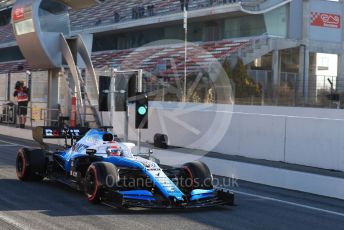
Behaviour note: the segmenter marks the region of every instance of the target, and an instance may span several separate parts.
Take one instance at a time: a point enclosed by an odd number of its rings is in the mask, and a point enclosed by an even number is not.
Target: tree
[[[235,85],[235,97],[238,98],[259,97],[261,96],[262,92],[261,86],[254,81],[248,74],[244,64],[242,60],[238,57],[237,63],[234,68],[232,71],[232,69],[229,61],[227,59],[223,64],[223,68],[225,71],[228,77]]]

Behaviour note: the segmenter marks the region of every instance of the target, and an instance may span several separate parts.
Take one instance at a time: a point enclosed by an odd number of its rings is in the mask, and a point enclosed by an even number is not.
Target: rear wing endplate
[[[36,142],[40,144],[41,148],[46,149],[48,149],[48,144],[44,143],[43,139],[70,139],[74,138],[79,139],[81,138],[88,132],[89,128],[85,127],[69,128],[66,135],[66,130],[62,128],[45,126],[40,126],[38,127],[34,127],[32,130],[32,134],[33,138]]]

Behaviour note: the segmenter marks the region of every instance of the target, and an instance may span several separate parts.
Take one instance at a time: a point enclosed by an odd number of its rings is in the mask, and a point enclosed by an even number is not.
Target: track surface
[[[196,229],[309,229],[344,229],[344,201],[264,186],[241,181],[237,181],[239,186],[232,189],[236,191],[236,206],[230,207],[222,207],[200,210],[147,210],[143,209],[123,210],[113,209],[105,206],[89,204],[82,193],[76,192],[67,187],[57,183],[46,180],[41,183],[24,183],[17,180],[14,165],[16,152],[20,146],[35,146],[34,142],[21,140],[0,135],[0,229],[84,229]]]

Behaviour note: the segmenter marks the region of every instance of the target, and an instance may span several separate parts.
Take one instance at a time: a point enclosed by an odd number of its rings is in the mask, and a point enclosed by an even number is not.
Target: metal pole
[[[187,12],[185,4],[184,5],[184,24],[185,38],[185,42],[184,46],[185,50],[184,55],[185,53],[184,62],[184,79],[183,96],[183,102],[186,102],[187,95],[186,90],[186,83],[187,67]]]
[[[162,102],[166,101],[165,100],[164,98],[165,96],[165,83],[163,80],[162,85]]]
[[[32,96],[32,74],[31,72],[27,70],[26,72],[27,78],[27,87],[29,88],[30,100],[28,104],[28,107],[30,107],[30,124],[32,129],[32,104],[31,100]]]
[[[111,118],[109,119],[111,120],[112,132],[115,133],[115,100],[115,79],[116,71],[115,69],[111,69],[111,73],[110,90],[110,103],[111,107],[110,114]]]
[[[7,96],[7,101],[10,101],[11,94],[10,91],[11,93],[10,87],[11,89],[11,74],[12,73],[8,72],[7,77],[7,86],[6,88],[7,92],[6,90]]]
[[[129,113],[128,98],[128,89],[125,93],[126,109],[125,115],[124,130],[124,141],[127,142],[128,140],[128,134],[129,118]]]
[[[142,93],[142,77],[143,73],[142,69],[139,69],[138,72],[138,82],[137,80],[138,93]],[[138,153],[136,154],[140,154],[141,150],[141,130],[139,127],[138,132],[138,140],[137,144],[138,148]]]

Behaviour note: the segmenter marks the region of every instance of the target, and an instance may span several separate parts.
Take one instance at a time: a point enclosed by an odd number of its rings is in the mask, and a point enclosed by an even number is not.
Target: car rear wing
[[[32,134],[33,138],[36,142],[40,144],[41,148],[45,149],[49,149],[48,144],[44,143],[43,139],[79,139],[81,138],[88,132],[89,128],[85,127],[70,128],[66,129],[57,127],[44,126],[40,126],[38,127],[34,127],[32,130]]]

